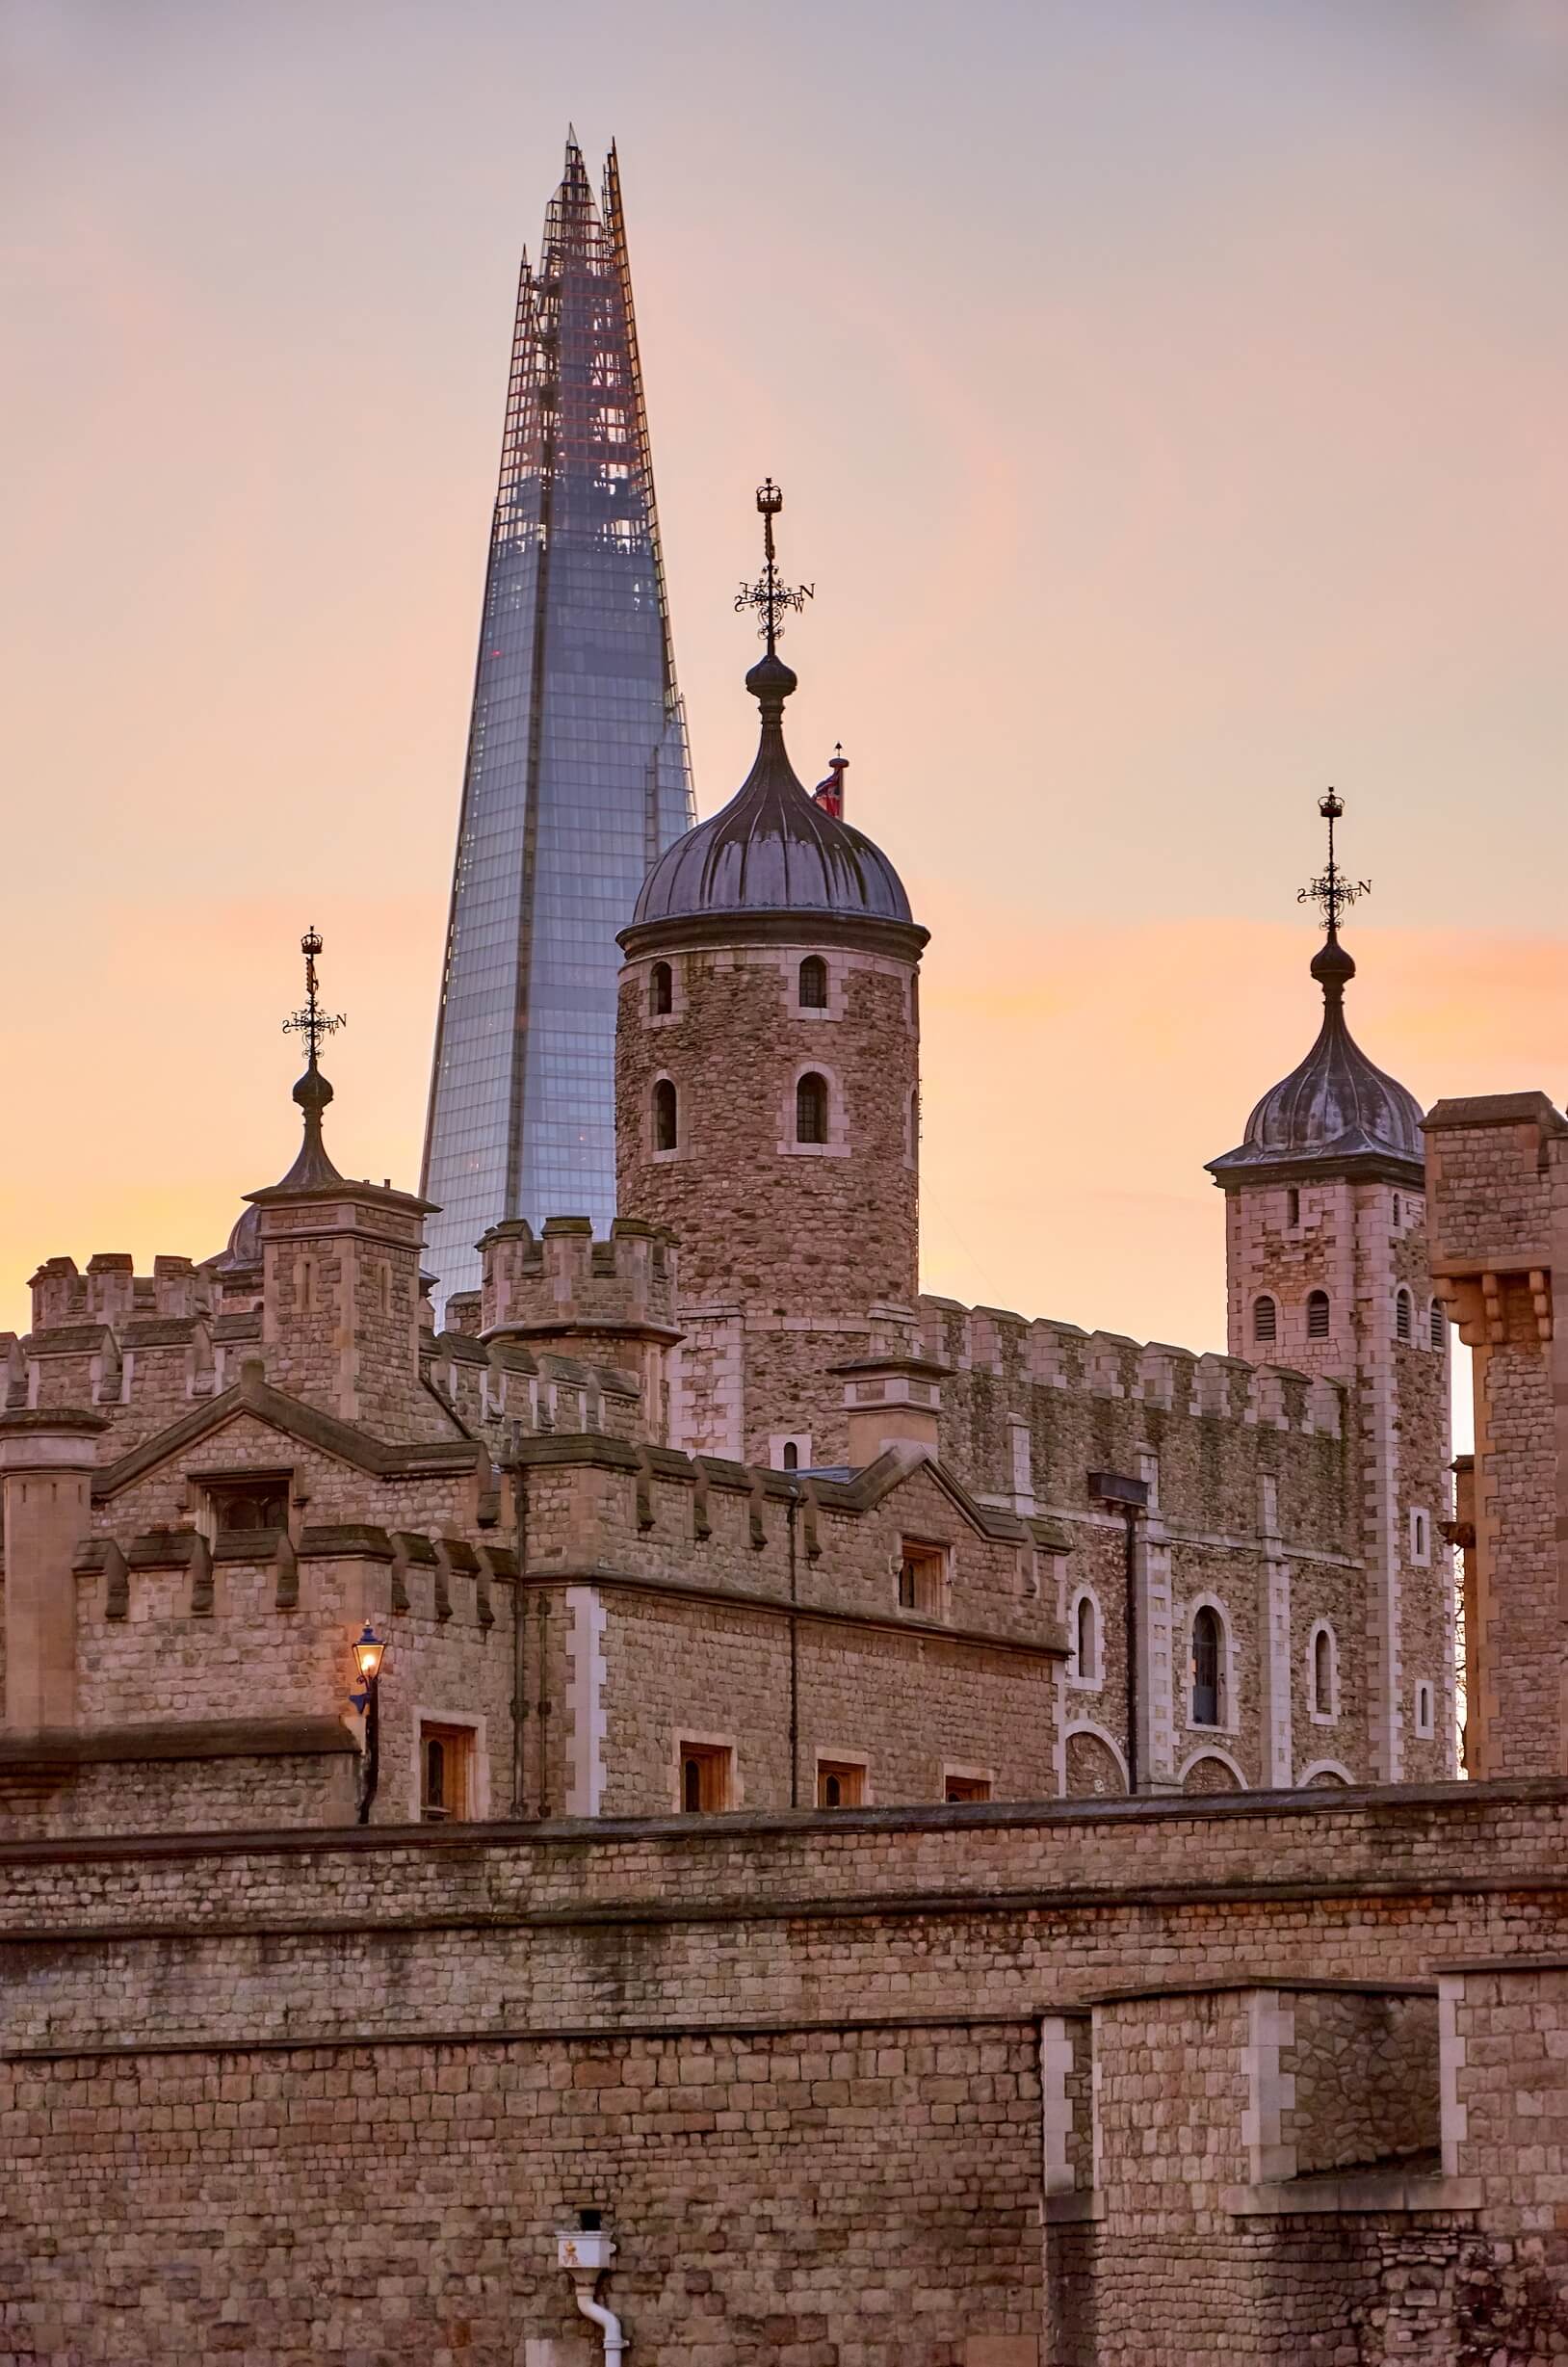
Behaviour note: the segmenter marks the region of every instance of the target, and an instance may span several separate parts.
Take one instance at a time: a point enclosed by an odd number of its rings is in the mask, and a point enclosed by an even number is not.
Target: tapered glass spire
[[[442,1296],[479,1285],[478,1238],[504,1218],[585,1213],[603,1225],[614,1212],[614,1047],[619,929],[627,922],[648,866],[694,820],[684,718],[675,677],[615,154],[612,147],[597,206],[575,138],[568,138],[563,180],[550,203],[537,268],[523,257],[498,494],[492,530],[429,1110],[422,1192],[438,1204],[428,1249]]]

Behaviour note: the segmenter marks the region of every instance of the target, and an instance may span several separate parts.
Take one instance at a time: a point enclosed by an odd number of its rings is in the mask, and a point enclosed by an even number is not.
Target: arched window
[[[1413,1335],[1413,1303],[1410,1292],[1402,1287],[1397,1292],[1396,1308],[1396,1332],[1398,1340],[1409,1342]]]
[[[828,1137],[828,1089],[825,1081],[820,1074],[809,1072],[798,1080],[796,1092],[796,1141],[800,1144],[826,1144]]]
[[[821,1010],[828,1008],[827,971],[825,962],[820,957],[810,956],[799,963],[797,989],[798,1006],[803,1009]]]
[[[795,1471],[798,1469],[798,1447],[793,1439],[785,1441],[782,1450],[782,1468],[788,1471]]]
[[[1255,1299],[1252,1311],[1253,1338],[1257,1343],[1273,1343],[1277,1336],[1277,1312],[1276,1303],[1272,1297],[1265,1295]]]
[[[1096,1609],[1093,1598],[1086,1594],[1080,1599],[1077,1609],[1075,1640],[1078,1676],[1086,1683],[1096,1680],[1099,1674]]]
[[[1434,1300],[1430,1310],[1429,1323],[1430,1344],[1435,1351],[1442,1352],[1446,1345],[1446,1319],[1442,1303]]]
[[[674,1150],[678,1145],[678,1107],[676,1088],[668,1079],[660,1079],[655,1085],[653,1092],[653,1146],[656,1151],[666,1152]]]
[[[1434,1690],[1430,1681],[1423,1680],[1416,1685],[1416,1736],[1421,1739],[1430,1739],[1434,1733]]]
[[[1222,1631],[1218,1614],[1210,1606],[1202,1606],[1193,1617],[1191,1645],[1191,1723],[1216,1727],[1220,1722]]]
[[[673,1001],[673,983],[671,966],[666,961],[657,961],[652,966],[649,976],[649,1011],[651,1015],[665,1015],[671,1013]]]
[[[1306,1301],[1307,1335],[1308,1339],[1322,1339],[1330,1336],[1330,1302],[1327,1294],[1320,1290],[1313,1290]]]
[[[1313,1650],[1313,1689],[1315,1713],[1320,1717],[1331,1717],[1334,1713],[1334,1651],[1332,1635],[1327,1627],[1320,1627],[1315,1635]]]

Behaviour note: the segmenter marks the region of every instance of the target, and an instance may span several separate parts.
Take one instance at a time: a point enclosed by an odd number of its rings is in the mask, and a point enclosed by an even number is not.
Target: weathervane
[[[1328,857],[1325,871],[1298,892],[1298,903],[1316,902],[1324,915],[1324,925],[1331,940],[1337,940],[1340,912],[1371,891],[1371,881],[1364,879],[1356,881],[1347,880],[1338,869],[1335,851],[1335,823],[1343,815],[1344,803],[1331,787],[1319,802],[1319,809],[1328,825]]]
[[[806,600],[814,598],[814,585],[790,588],[780,583],[776,565],[772,520],[782,508],[782,494],[770,476],[756,491],[756,506],[764,520],[765,567],[755,584],[743,584],[734,604],[737,613],[752,607],[764,618],[758,633],[766,641],[769,656],[774,655],[776,641],[783,629],[781,619],[784,610],[802,611]]]
[[[347,1024],[344,1013],[328,1014],[321,1010],[318,999],[318,984],[315,963],[323,949],[323,939],[312,927],[301,936],[301,949],[305,959],[306,1005],[282,1022],[284,1033],[300,1033],[306,1039],[309,1067],[316,1067],[321,1040]]]

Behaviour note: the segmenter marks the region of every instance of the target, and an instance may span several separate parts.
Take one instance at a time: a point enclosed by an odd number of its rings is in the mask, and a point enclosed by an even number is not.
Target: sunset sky
[[[793,755],[808,782],[844,740],[852,816],[890,851],[932,936],[925,990],[925,1265],[935,1291],[1198,1347],[1223,1345],[1220,1199],[1201,1170],[1316,1033],[1315,928],[1294,894],[1321,861],[1316,798],[1331,780],[1346,799],[1344,855],[1375,887],[1351,928],[1353,1030],[1418,1095],[1568,1086],[1568,0],[795,0],[784,10],[647,0],[0,0],[0,422],[8,486],[0,574],[5,1139],[0,1165],[0,1325],[27,1326],[26,1276],[50,1252],[215,1250],[241,1204],[292,1160],[300,929],[322,928],[327,995],[351,1019],[332,1048],[330,1148],[344,1170],[415,1183],[518,253],[536,243],[570,118],[596,173],[618,139],[678,653],[703,813],[724,802],[748,764],[755,715],[740,685],[755,648],[731,598],[756,558],[752,487],[770,471],[786,488],[781,556],[817,600],[791,631]]]

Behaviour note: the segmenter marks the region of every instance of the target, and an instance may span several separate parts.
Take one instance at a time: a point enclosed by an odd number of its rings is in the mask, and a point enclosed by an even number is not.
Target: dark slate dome
[[[792,769],[782,735],[782,708],[797,678],[776,654],[769,654],[746,674],[746,685],[762,705],[762,728],[757,757],[745,783],[727,806],[679,838],[653,865],[638,897],[630,931],[693,917],[800,912],[914,927],[907,896],[892,864],[872,840],[817,805]]]
[[[1323,988],[1325,1009],[1320,1035],[1303,1062],[1261,1099],[1250,1116],[1241,1146],[1210,1163],[1209,1170],[1221,1182],[1237,1172],[1310,1166],[1320,1170],[1352,1164],[1415,1170],[1417,1182],[1424,1168],[1423,1111],[1414,1094],[1369,1061],[1350,1035],[1344,1014],[1344,987],[1355,973],[1355,963],[1332,933],[1310,965]]]

